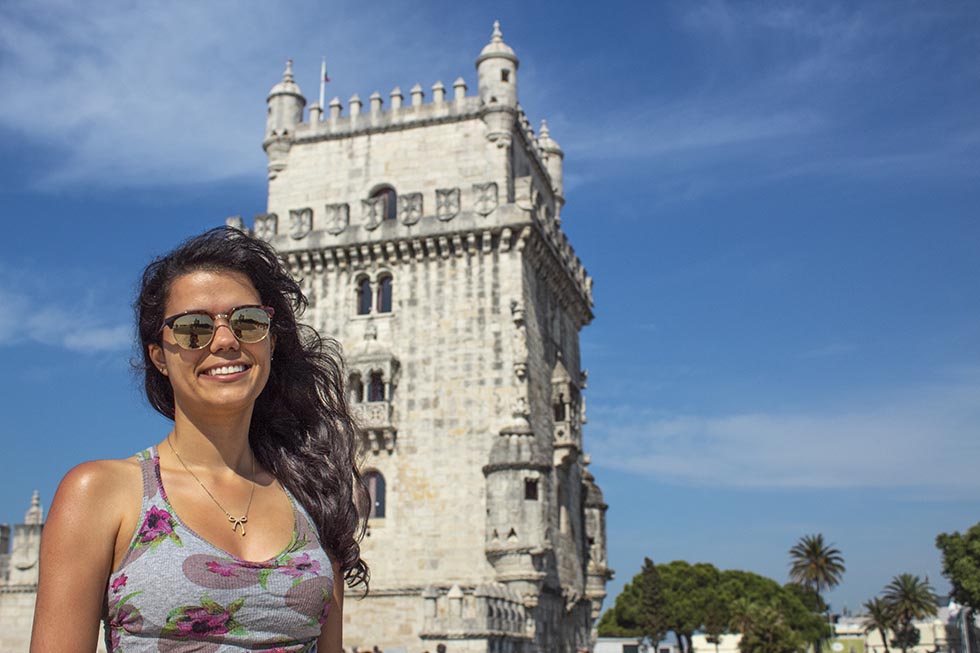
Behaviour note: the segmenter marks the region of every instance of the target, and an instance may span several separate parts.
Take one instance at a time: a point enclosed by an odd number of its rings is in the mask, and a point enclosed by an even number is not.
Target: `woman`
[[[54,497],[42,538],[41,571],[31,651],[94,651],[102,617],[108,651],[341,651],[344,580],[351,586],[368,582],[359,547],[367,501],[355,463],[355,429],[346,407],[338,358],[311,328],[297,324],[294,314],[306,307],[306,299],[268,245],[232,228],[218,228],[190,240],[146,268],[136,306],[146,396],[154,409],[174,421],[173,430],[158,444],[129,459],[87,462],[69,471]]]

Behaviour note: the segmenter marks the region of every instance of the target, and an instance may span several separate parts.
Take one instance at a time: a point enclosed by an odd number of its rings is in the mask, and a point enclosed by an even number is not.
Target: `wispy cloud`
[[[84,291],[82,282],[75,284],[75,288],[66,288],[61,284],[54,284],[39,277],[28,278],[24,275],[13,276],[0,269],[0,336],[0,347],[39,344],[85,353],[128,350],[132,345],[133,330],[131,317],[125,307],[105,301],[97,301],[90,291]]]
[[[938,79],[976,78],[962,57],[977,46],[968,42],[948,43],[925,64],[919,54],[925,42],[950,41],[945,35],[957,17],[935,12],[927,6],[903,4],[898,12],[891,3],[835,4],[736,3],[715,0],[677,5],[676,26],[688,37],[691,77],[686,82],[629,98],[628,106],[614,105],[601,122],[616,128],[572,130],[562,141],[571,156],[594,162],[626,159],[630,170],[640,171],[667,201],[678,202],[734,187],[763,185],[793,177],[832,176],[915,179],[980,175],[980,152],[974,119],[961,102],[934,102],[928,94],[910,98],[907,89],[936,86],[936,93],[963,93],[976,84],[960,84],[958,92],[942,86]],[[623,167],[610,167],[609,174],[622,174]],[[930,38],[942,28],[943,38]]]
[[[649,476],[663,482],[708,486],[782,488],[915,487],[974,492],[980,488],[980,479],[975,470],[980,454],[977,426],[980,421],[980,380],[974,379],[945,386],[914,389],[885,401],[869,402],[863,409],[818,409],[805,413],[781,414],[750,412],[718,416],[652,414],[637,406],[609,406],[590,419],[589,432],[595,465]]]
[[[297,58],[297,78],[311,103],[316,96],[315,84],[321,54],[331,55],[331,68],[337,78],[347,80],[332,84],[329,93],[366,91],[352,86],[366,53],[398,48],[398,58],[380,56],[372,65],[372,77],[385,79],[394,68],[403,72],[418,64],[433,65],[428,74],[436,74],[449,40],[432,34],[439,26],[425,22],[408,6],[371,7],[347,2],[331,3],[329,12],[303,1],[285,8],[278,4],[249,1],[179,2],[163,4],[128,3],[117,0],[83,4],[60,0],[10,0],[0,6],[0,125],[54,149],[58,156],[38,183],[46,187],[71,185],[138,186],[206,181],[262,173],[265,159],[260,147],[266,117],[262,98],[279,77],[286,57]],[[397,37],[412,33],[412,47],[406,49]],[[379,25],[399,25],[398,35],[377,29]]]

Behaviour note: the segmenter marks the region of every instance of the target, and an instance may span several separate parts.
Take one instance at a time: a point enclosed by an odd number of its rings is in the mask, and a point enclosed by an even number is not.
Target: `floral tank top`
[[[330,560],[321,547],[309,515],[287,490],[294,514],[294,529],[290,544],[277,556],[262,562],[247,561],[218,549],[185,525],[171,507],[161,480],[158,451],[153,447],[137,455],[142,468],[143,494],[140,524],[117,570],[109,576],[104,613],[106,648],[110,653],[151,651],[225,653],[247,650],[274,653],[316,652],[316,642],[328,610],[333,587],[333,573]]]

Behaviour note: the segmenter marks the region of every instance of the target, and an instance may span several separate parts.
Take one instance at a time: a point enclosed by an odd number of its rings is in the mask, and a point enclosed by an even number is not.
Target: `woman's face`
[[[176,412],[191,415],[204,410],[212,417],[222,413],[239,414],[250,410],[267,382],[271,366],[271,353],[275,343],[272,335],[257,343],[242,343],[234,336],[225,318],[219,318],[211,343],[202,349],[188,350],[177,345],[170,327],[163,328],[160,345],[149,344],[150,356],[157,368],[168,377],[173,388]],[[196,271],[178,277],[172,284],[167,298],[165,316],[170,316],[192,310],[201,310],[216,315],[229,313],[230,309],[246,305],[262,305],[262,299],[246,275],[231,271]]]

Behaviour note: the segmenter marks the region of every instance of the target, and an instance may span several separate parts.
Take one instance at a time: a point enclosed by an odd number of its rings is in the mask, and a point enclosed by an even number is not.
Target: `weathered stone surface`
[[[328,120],[297,121],[284,114],[270,121],[290,131],[285,155],[280,135],[271,134],[268,213],[283,216],[313,206],[312,231],[302,236],[256,228],[280,253],[314,299],[308,318],[321,332],[342,342],[350,376],[348,392],[363,430],[363,469],[384,476],[384,518],[372,518],[362,552],[373,570],[370,596],[345,603],[345,646],[431,652],[444,642],[448,651],[572,652],[588,646],[611,572],[605,562],[605,508],[582,447],[584,373],[580,365],[579,332],[592,318],[591,282],[560,228],[562,153],[554,139],[538,140],[517,102],[517,58],[496,30],[478,60],[478,97],[466,97],[465,83],[454,82],[454,99],[446,101],[444,85],[433,86],[433,101],[425,104],[421,84],[413,87],[411,105],[402,106],[400,90],[392,91],[391,109],[383,110],[377,93],[369,115],[342,115],[338,104]],[[382,307],[382,283],[390,283],[391,308]],[[397,198],[397,210],[387,211],[386,188]],[[350,206],[349,220],[337,219],[337,206]]]

